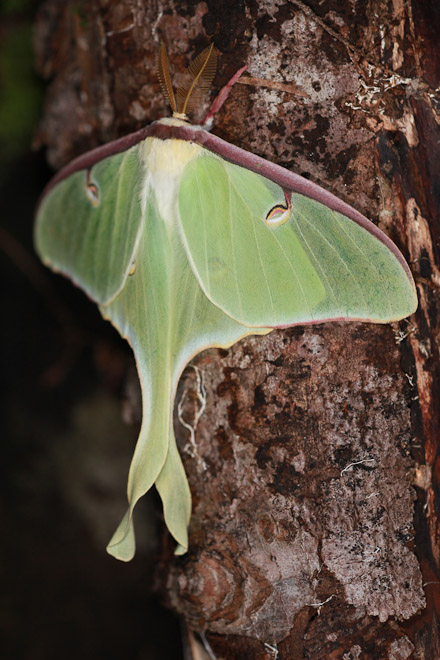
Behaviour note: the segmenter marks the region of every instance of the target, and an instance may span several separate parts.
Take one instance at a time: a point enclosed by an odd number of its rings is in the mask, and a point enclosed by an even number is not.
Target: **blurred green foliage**
[[[32,3],[28,0],[3,0],[0,6],[0,172],[3,172],[7,164],[30,149],[32,138],[40,113],[43,95],[43,87],[33,68],[32,33]]]
[[[13,14],[25,14],[29,15],[31,14],[34,3],[32,0],[2,0],[0,7],[0,16],[7,16]]]

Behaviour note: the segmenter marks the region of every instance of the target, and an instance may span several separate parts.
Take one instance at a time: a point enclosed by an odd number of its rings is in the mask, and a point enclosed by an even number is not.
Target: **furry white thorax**
[[[149,195],[155,194],[160,215],[168,226],[176,217],[177,209],[178,191],[183,170],[189,161],[198,156],[203,148],[194,143],[177,139],[163,140],[149,136],[142,144],[140,151],[140,157],[145,167],[145,177],[141,193],[141,201],[142,215],[144,215]],[[175,126],[188,126],[186,121],[172,117],[161,119],[160,123]]]

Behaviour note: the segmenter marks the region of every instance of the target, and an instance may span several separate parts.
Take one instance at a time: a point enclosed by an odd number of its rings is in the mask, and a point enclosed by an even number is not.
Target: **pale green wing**
[[[266,219],[274,207],[286,205],[284,190],[272,181],[249,170],[206,153],[187,164],[182,177],[179,198],[181,226],[187,253],[201,286],[210,300],[239,322],[249,326],[280,326],[334,319],[356,319],[385,322],[402,318],[413,312],[418,304],[414,284],[393,252],[372,233],[349,218],[308,197],[295,193],[291,197],[292,210],[289,220],[280,226],[268,226]]]
[[[53,269],[68,276],[96,302],[104,303],[113,297],[123,286],[131,267],[139,231],[141,170],[138,157],[139,145],[96,163],[91,170],[80,170],[59,183],[44,197],[38,210],[35,232],[36,247],[44,263]]]
[[[129,342],[134,350],[142,391],[142,425],[130,469],[128,484],[129,508],[109,544],[108,551],[116,557],[128,561],[136,551],[132,517],[135,504],[155,483],[163,502],[166,525],[178,543],[178,552],[184,552],[188,546],[187,531],[191,508],[191,495],[173,432],[173,406],[178,379],[187,362],[197,353],[209,346],[228,346],[248,334],[265,334],[267,329],[252,330],[242,326],[225,314],[205,296],[190,266],[179,234],[177,217],[165,218],[160,216],[155,192],[145,183],[148,177],[141,159],[142,145],[109,157],[94,165],[89,172],[79,171],[54,186],[44,199],[38,213],[36,229],[36,245],[44,261],[76,282],[100,303],[101,312]],[[171,214],[177,203],[175,188],[169,187],[170,205]],[[90,195],[90,184],[98,191],[96,198]]]
[[[190,267],[178,233],[175,229],[167,232],[167,223],[160,216],[152,190],[148,197],[142,229],[133,269],[122,292],[108,305],[101,308],[103,315],[111,321],[131,344],[135,353],[143,394],[143,425],[130,470],[128,485],[129,510],[108,546],[108,551],[120,559],[128,560],[134,555],[134,537],[132,525],[132,512],[137,501],[155,483],[163,502],[165,520],[169,530],[179,544],[178,553],[187,550],[187,530],[191,507],[190,492],[175,441],[172,424],[173,405],[178,379],[187,362],[196,354],[208,346],[228,346],[242,337],[255,332],[238,324],[210,302],[203,293]]]
[[[145,177],[138,146],[100,161],[89,170],[78,171],[54,186],[45,197],[39,208],[36,223],[36,247],[45,263],[67,275],[101,305],[103,315],[113,321],[119,330],[131,343],[134,349],[143,396],[143,417],[141,430],[130,470],[129,497],[132,503],[129,514],[121,524],[113,539],[113,553],[126,561],[134,554],[134,537],[131,520],[132,505],[154,484],[166,461],[172,431],[172,409],[173,403],[168,322],[169,306],[169,284],[166,264],[171,257],[163,253],[167,248],[163,222],[149,215],[154,224],[150,229],[151,246],[141,244],[140,239],[145,237],[144,228],[147,211],[142,209],[141,190]],[[185,526],[189,519],[190,495],[182,467],[176,488],[180,489],[181,508],[186,511]],[[139,263],[139,255],[145,256],[147,249],[147,264]],[[186,530],[179,534],[179,541],[186,538]],[[116,307],[105,306],[113,300],[117,301]],[[97,194],[90,195],[92,184]]]

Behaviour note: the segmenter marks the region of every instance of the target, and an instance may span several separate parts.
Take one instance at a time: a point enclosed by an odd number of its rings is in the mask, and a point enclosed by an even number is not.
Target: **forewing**
[[[206,152],[188,164],[182,177],[179,199],[179,209],[182,233],[189,259],[203,289],[210,300],[239,322],[249,326],[282,326],[335,319],[357,319],[378,322],[386,322],[402,318],[413,312],[417,305],[414,283],[393,251],[375,234],[364,226],[316,201],[297,193],[291,195],[291,214],[288,221],[278,226],[269,226],[265,221],[273,207],[286,204],[284,190],[269,179]]]
[[[77,171],[55,185],[44,197],[38,210],[35,233],[36,248],[45,264],[69,277],[98,303],[105,304],[115,296],[123,287],[133,262],[141,218],[141,199],[140,195],[141,167],[138,155],[139,146],[127,150],[104,159],[94,165],[90,169]]]

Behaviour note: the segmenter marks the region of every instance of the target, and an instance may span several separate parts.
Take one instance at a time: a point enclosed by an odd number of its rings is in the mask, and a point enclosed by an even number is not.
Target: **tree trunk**
[[[167,43],[175,77],[212,38],[221,55],[216,91],[245,63],[253,80],[236,86],[215,121],[214,132],[229,141],[318,182],[375,221],[401,247],[416,277],[420,306],[412,319],[390,325],[337,323],[295,328],[241,341],[228,351],[210,350],[198,356],[184,374],[178,391],[175,428],[193,496],[189,554],[178,558],[172,555],[173,543],[167,536],[158,579],[169,605],[184,616],[192,630],[204,631],[215,655],[224,659],[439,658],[439,533],[437,517],[440,471],[438,455],[440,398],[438,326],[439,302],[439,100],[440,57],[438,53],[440,11],[435,2],[327,2],[291,0],[287,2],[166,2],[67,2],[45,1],[36,22],[37,67],[50,82],[37,142],[47,145],[50,162],[56,169],[78,154],[168,114],[154,71],[160,37]],[[190,442],[189,425],[195,428],[195,447]]]

